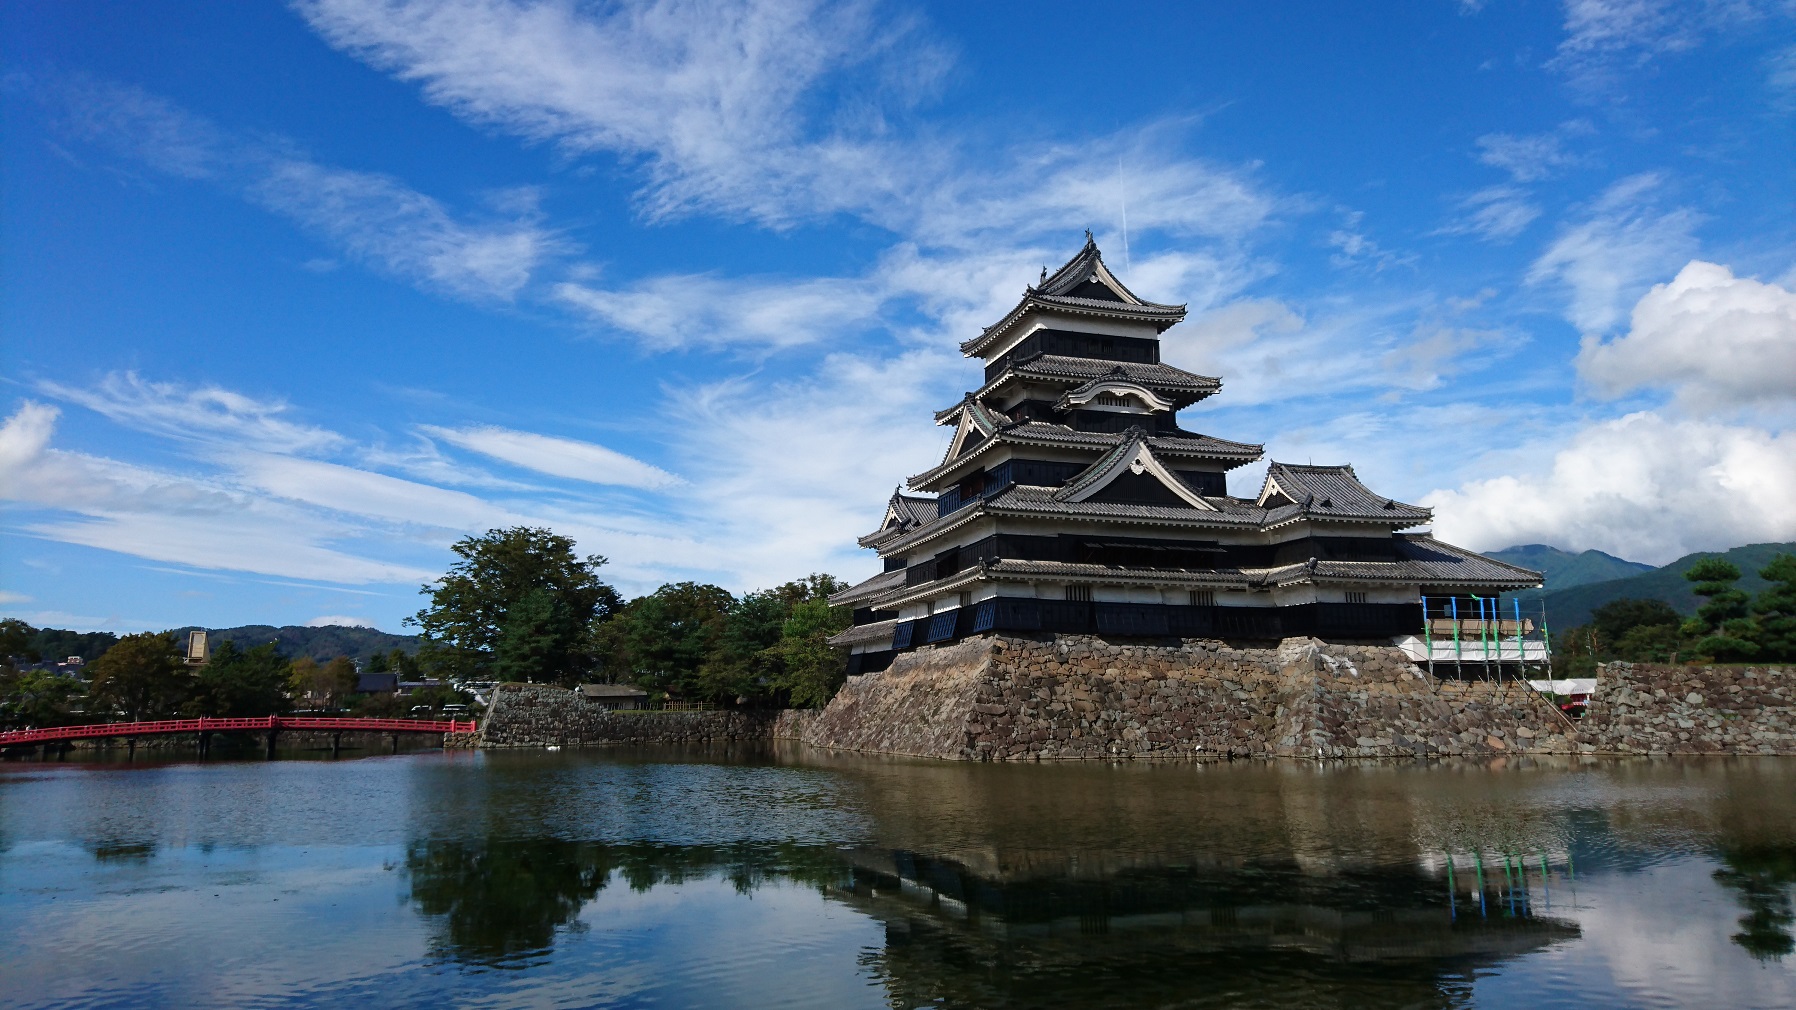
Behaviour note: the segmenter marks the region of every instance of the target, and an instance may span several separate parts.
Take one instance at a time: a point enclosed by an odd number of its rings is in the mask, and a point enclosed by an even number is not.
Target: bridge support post
[[[207,731],[200,731],[198,734],[198,749],[201,760],[206,760],[209,756],[211,733]]]
[[[333,759],[339,758],[341,749],[341,732],[332,733],[332,748],[331,752]]]
[[[133,761],[135,753],[136,741],[135,737],[127,737],[126,739],[128,752],[127,757],[127,761]]]
[[[391,753],[395,755],[397,754],[399,747],[399,734],[396,732],[391,734]]]
[[[271,729],[267,732],[266,743],[266,750],[265,755],[267,759],[271,760],[275,758],[276,750],[276,743],[278,735],[278,730]]]

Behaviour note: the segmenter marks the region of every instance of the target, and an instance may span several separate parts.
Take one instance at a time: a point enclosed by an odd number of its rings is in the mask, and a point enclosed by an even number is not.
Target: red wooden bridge
[[[333,732],[333,751],[340,749],[340,733],[347,732],[393,734],[395,747],[399,733],[476,733],[478,724],[472,720],[431,720],[342,717],[297,717],[267,716],[244,718],[206,718],[95,724],[0,732],[0,748],[17,746],[60,743],[85,739],[124,738],[134,747],[137,737],[192,733],[198,736],[202,754],[209,752],[209,735],[219,732],[258,732],[267,734],[269,753],[272,757],[276,736],[284,730]]]

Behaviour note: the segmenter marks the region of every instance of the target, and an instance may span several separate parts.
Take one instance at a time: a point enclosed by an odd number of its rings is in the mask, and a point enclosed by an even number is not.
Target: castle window
[[[1367,601],[1367,593],[1362,591],[1348,591],[1345,595],[1347,604],[1365,604]]]
[[[1193,606],[1215,606],[1215,592],[1211,590],[1192,590],[1189,594],[1189,603]]]
[[[1092,598],[1092,588],[1087,585],[1068,585],[1065,589],[1064,598],[1069,601],[1089,602]]]

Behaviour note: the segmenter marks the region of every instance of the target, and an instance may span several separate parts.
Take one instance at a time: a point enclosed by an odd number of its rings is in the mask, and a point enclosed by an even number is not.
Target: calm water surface
[[[1791,898],[1796,879],[1796,760],[1759,759],[1478,765],[973,766],[768,754],[597,751],[553,754],[428,754],[327,762],[2,765],[0,780],[0,1005],[11,1007],[1149,1007],[1796,1007]]]

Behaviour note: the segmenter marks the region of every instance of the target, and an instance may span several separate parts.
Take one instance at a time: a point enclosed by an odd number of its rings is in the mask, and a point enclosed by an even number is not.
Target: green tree
[[[560,669],[537,671],[528,679],[577,679],[591,667],[590,626],[608,618],[621,605],[615,590],[597,576],[606,559],[597,555],[581,559],[574,553],[575,541],[544,529],[516,527],[465,538],[451,548],[460,558],[434,587],[425,586],[431,604],[406,622],[419,628],[425,640],[423,659],[427,667],[458,679],[489,679],[497,669],[499,648],[508,633],[528,638],[548,632],[563,637],[546,647],[533,640],[508,647],[512,660],[538,650],[567,664]],[[534,619],[513,612],[534,593],[544,593],[555,602],[543,620],[540,601],[528,603]]]
[[[1796,661],[1796,555],[1780,554],[1758,573],[1772,585],[1759,593],[1751,608],[1756,616],[1755,641],[1759,645],[1761,658],[1773,661]]]
[[[346,656],[338,656],[323,666],[308,656],[303,656],[290,663],[288,670],[288,690],[301,705],[309,709],[334,709],[342,706],[357,686],[358,678],[355,662]]]
[[[1629,599],[1614,600],[1596,609],[1592,616],[1591,630],[1602,656],[1640,662],[1667,662],[1678,653],[1681,641],[1679,630],[1682,618],[1670,605],[1659,599]]]
[[[134,720],[172,715],[189,693],[194,678],[183,665],[184,652],[175,642],[172,634],[146,632],[123,637],[92,665],[90,693],[101,709],[119,712]]]
[[[1726,849],[1721,854],[1723,866],[1712,874],[1717,881],[1738,891],[1747,914],[1739,919],[1741,930],[1730,938],[1759,961],[1780,960],[1796,951],[1796,937],[1791,933],[1796,917],[1789,891],[1791,885],[1796,883],[1796,848],[1756,846]]]
[[[662,691],[675,698],[694,699],[706,696],[699,670],[712,658],[721,639],[727,615],[735,601],[727,591],[713,585],[684,582],[664,585],[651,594],[631,601],[602,637],[611,664],[626,678],[647,689]]]
[[[1739,568],[1721,558],[1703,558],[1685,572],[1685,578],[1695,584],[1691,590],[1706,601],[1698,610],[1696,616],[1685,622],[1682,629],[1687,636],[1697,638],[1694,648],[1700,654],[1724,661],[1749,658],[1759,650],[1751,640],[1754,628],[1748,616],[1750,597],[1732,584],[1740,578]]]
[[[538,588],[525,593],[511,608],[495,650],[494,670],[500,680],[556,682],[571,686],[593,667],[593,650],[587,634],[589,620],[574,612],[563,597],[546,589]]]
[[[721,699],[755,699],[771,694],[782,671],[781,659],[773,649],[780,641],[784,625],[792,610],[792,603],[776,591],[750,592],[734,602],[725,615],[716,644],[699,671],[700,690],[705,696]]]
[[[14,656],[25,658],[28,662],[37,662],[42,658],[32,647],[33,639],[38,630],[23,621],[9,618],[0,621],[0,662],[9,663]]]
[[[215,647],[208,662],[198,670],[187,710],[197,715],[217,717],[256,717],[283,713],[290,710],[288,694],[291,664],[280,655],[273,641],[242,650],[234,641],[224,640]]]
[[[851,614],[844,608],[831,608],[824,598],[813,598],[797,604],[782,628],[782,636],[775,648],[783,667],[780,685],[785,689],[794,707],[823,707],[845,680],[846,657],[843,651],[827,644],[827,638],[847,628],[851,622]]]
[[[0,675],[0,727],[17,728],[35,728],[65,725],[77,721],[72,714],[75,704],[85,693],[85,687],[79,680],[48,671],[36,670],[19,672],[9,669]]]
[[[366,666],[366,673],[382,673],[389,672],[391,668],[389,654],[376,651],[370,657]]]

